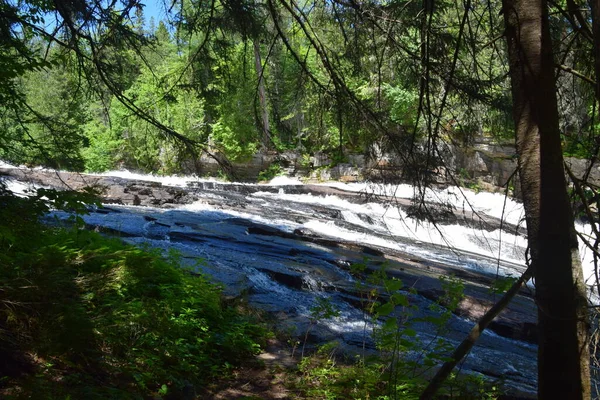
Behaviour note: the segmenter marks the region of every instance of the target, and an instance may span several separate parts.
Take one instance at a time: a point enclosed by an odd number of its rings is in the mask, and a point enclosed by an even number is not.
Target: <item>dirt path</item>
[[[261,400],[290,399],[302,399],[300,395],[292,392],[286,387],[286,383],[294,372],[296,368],[298,360],[290,356],[290,351],[285,344],[275,338],[269,341],[266,350],[256,357],[256,365],[247,366],[235,370],[231,376],[218,383],[196,397],[197,400],[227,400],[232,399]]]

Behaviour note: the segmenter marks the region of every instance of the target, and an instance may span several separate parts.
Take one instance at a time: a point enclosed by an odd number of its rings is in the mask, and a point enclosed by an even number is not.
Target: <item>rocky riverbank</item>
[[[238,184],[213,182],[192,182],[186,187],[167,186],[158,182],[65,172],[11,168],[0,168],[0,175],[9,176],[20,181],[62,190],[79,190],[85,187],[95,187],[99,192],[103,203],[135,206],[169,208],[198,201],[205,192],[222,196],[214,201],[205,200],[207,204],[232,210],[247,211],[251,206],[243,197],[259,191],[275,193],[281,190],[293,194],[310,194],[319,196],[337,196],[352,202],[361,203],[366,202],[365,193],[351,192],[320,185],[293,185],[277,186]],[[298,229],[291,233],[266,225],[246,221],[246,234],[277,237],[294,242],[314,243],[320,246],[333,248],[338,247],[354,253],[353,259],[358,260],[368,256],[372,261],[371,268],[375,268],[386,260],[391,263],[390,274],[403,280],[406,285],[417,288],[420,294],[433,300],[437,299],[441,293],[439,277],[454,274],[469,283],[465,292],[467,296],[459,307],[459,314],[472,320],[478,318],[494,301],[487,288],[491,285],[494,278],[457,268],[430,262],[383,248],[377,248],[325,238],[305,230]],[[492,329],[505,336],[530,342],[535,342],[535,310],[530,301],[522,299],[511,306],[492,324]],[[500,221],[470,212],[463,212],[458,215],[440,215],[438,223],[459,223],[491,230],[500,228]],[[313,204],[311,213],[315,216],[322,215],[331,219],[342,219],[335,211]],[[299,288],[302,284],[293,274],[278,277],[288,285]],[[176,231],[171,234],[171,240],[183,240],[194,241],[198,235],[188,235]],[[410,200],[395,199],[397,206],[408,208],[414,206]],[[504,229],[515,231],[517,227],[503,222]],[[523,291],[523,298],[531,299],[530,289]],[[336,260],[336,264],[342,268],[347,268],[348,264]],[[369,201],[388,201],[388,198],[369,198]],[[125,236],[127,232],[114,232]]]
[[[166,249],[177,249],[192,266],[201,258],[207,261],[198,268],[224,285],[230,296],[247,296],[250,303],[271,313],[281,322],[281,328],[293,331],[302,339],[308,329],[310,310],[316,298],[327,296],[344,313],[339,320],[320,323],[312,326],[308,335],[309,345],[339,340],[346,349],[374,346],[364,332],[364,309],[369,306],[355,282],[366,281],[367,273],[380,270],[384,265],[387,276],[401,279],[405,289],[414,288],[417,293],[405,292],[415,309],[414,320],[431,315],[430,306],[444,294],[440,277],[455,276],[463,280],[465,296],[450,323],[446,337],[452,344],[461,341],[472,325],[499,297],[488,290],[497,277],[488,272],[462,267],[463,263],[491,263],[495,261],[473,254],[459,254],[439,246],[409,241],[407,245],[424,250],[422,255],[362,242],[353,238],[331,237],[305,227],[308,222],[317,221],[345,231],[373,235],[372,229],[378,224],[370,215],[357,213],[349,220],[345,210],[310,200],[335,196],[351,204],[384,204],[393,200],[385,196],[372,196],[319,185],[295,185],[273,186],[196,181],[184,186],[172,186],[150,181],[49,171],[2,168],[0,173],[13,178],[59,189],[77,189],[91,185],[98,188],[107,207],[95,210],[84,218],[89,228],[119,236],[132,243],[146,243]],[[536,311],[530,289],[524,289],[490,327],[494,334],[485,336],[466,362],[464,369],[507,380],[516,393],[533,393],[535,389],[535,369]],[[461,211],[445,217],[440,223],[461,224],[493,231],[501,226],[499,220]],[[282,193],[308,197],[309,201],[299,203],[286,198],[279,199]],[[424,323],[415,322],[425,341],[432,329]],[[409,199],[397,199],[393,206],[408,209],[414,206]],[[359,275],[350,272],[352,266],[364,262],[367,270]],[[280,227],[277,221],[283,220],[299,227]],[[67,214],[55,213],[57,217],[67,219]]]

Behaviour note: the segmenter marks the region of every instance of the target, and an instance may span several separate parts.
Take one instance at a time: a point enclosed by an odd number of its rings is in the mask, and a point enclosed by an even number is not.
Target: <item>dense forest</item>
[[[1,158],[12,163],[50,166],[81,171],[98,171],[121,168],[164,174],[194,172],[194,160],[204,151],[226,157],[230,161],[244,160],[258,152],[293,150],[308,156],[320,151],[341,163],[349,152],[377,156],[376,146],[406,154],[416,143],[422,158],[412,163],[439,164],[447,143],[463,145],[483,136],[501,143],[514,140],[507,55],[502,35],[504,27],[499,3],[432,2],[430,11],[417,2],[379,4],[309,3],[305,4],[186,2],[161,5],[168,12],[165,20],[145,19],[143,4],[116,5],[108,9],[93,8],[89,17],[72,10],[74,27],[52,15],[51,5],[31,4],[15,11],[7,4],[5,32],[6,46],[15,45],[21,59],[4,59],[8,101],[3,102]],[[554,39],[562,142],[565,152],[587,158],[594,152],[595,105],[594,88],[590,83],[593,65],[587,24],[573,29],[581,12],[555,6],[550,21]],[[77,18],[92,18],[81,32]]]
[[[345,163],[351,153],[374,159],[390,155],[399,162],[398,173],[419,186],[429,186],[453,147],[467,147],[480,140],[496,143],[516,143],[519,182],[526,214],[529,245],[527,273],[514,285],[535,278],[539,325],[539,398],[591,398],[588,303],[578,252],[578,239],[599,255],[600,236],[593,222],[593,238],[576,233],[571,203],[592,222],[598,187],[586,181],[599,153],[600,45],[600,1],[530,1],[402,1],[188,0],[159,3],[164,19],[146,18],[144,1],[34,0],[0,0],[0,161],[90,173],[123,168],[160,174],[200,172],[202,156],[216,159],[227,176],[229,166],[257,155],[295,151],[308,166],[312,155],[324,152],[333,163]],[[74,229],[58,229],[39,223],[49,208],[78,209],[89,196],[42,191],[28,199],[15,197],[0,183],[1,222],[0,355],[5,360],[0,387],[27,372],[29,381],[2,394],[26,398],[36,391],[47,391],[47,398],[82,397],[93,387],[96,398],[182,394],[192,378],[211,379],[229,368],[238,354],[254,355],[268,334],[243,312],[222,302],[214,286],[177,268],[176,256],[166,259],[157,252],[131,248],[81,229],[81,221],[74,217]],[[562,166],[565,154],[592,160],[587,173],[578,178]],[[455,364],[449,359],[420,398],[431,398]],[[51,385],[70,373],[77,382],[73,391]],[[413,396],[427,386],[422,382],[412,392]],[[59,295],[66,297],[58,303],[48,300]],[[395,399],[401,391],[387,387]]]

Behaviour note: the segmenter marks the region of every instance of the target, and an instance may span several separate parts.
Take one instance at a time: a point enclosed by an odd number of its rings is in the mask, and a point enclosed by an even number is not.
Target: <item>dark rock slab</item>
[[[360,262],[366,255],[369,260],[369,271],[377,271],[383,263],[389,264],[387,275],[403,280],[405,287],[414,287],[425,297],[432,300],[439,298],[443,292],[438,277],[449,275],[454,275],[464,280],[466,298],[457,311],[457,315],[475,321],[494,301],[494,296],[485,289],[492,281],[492,277],[462,269],[430,262],[386,249],[322,237],[306,229],[298,229],[292,232],[240,218],[231,218],[225,221],[232,226],[242,226],[249,236],[280,238],[277,242],[264,243],[250,240],[244,243],[248,250],[279,257],[287,256],[299,259],[317,259],[319,253],[301,244],[311,243],[329,250],[321,253],[321,260],[345,271],[349,271],[353,262]],[[368,197],[363,194],[317,185],[289,185],[281,187],[262,185],[250,185],[209,182],[199,182],[186,188],[166,186],[156,182],[42,170],[29,170],[9,168],[0,168],[0,173],[14,178],[60,189],[80,189],[87,186],[95,187],[100,191],[104,202],[129,205],[154,206],[166,208],[195,201],[200,191],[211,191],[222,196],[223,200],[215,199],[214,203],[237,209],[249,206],[245,196],[260,191],[275,193],[282,189],[287,193],[310,193],[314,195],[334,195],[349,201],[359,203],[367,201],[390,201],[385,195]],[[508,337],[533,342],[535,337],[536,311],[530,294],[524,291],[490,327],[499,334]],[[243,239],[236,236],[238,231],[224,231],[225,226],[198,226],[191,232],[174,229],[172,224],[150,217],[147,221],[147,237],[161,239],[169,237],[171,241],[184,241],[202,243],[213,240],[218,240],[232,244]],[[269,271],[270,277],[280,283],[295,289],[303,288],[302,273]],[[480,219],[463,212],[455,218],[448,215],[448,221],[481,224],[492,229],[499,228],[499,222],[489,218],[482,223]],[[316,212],[328,220],[340,220],[340,210],[311,205]],[[103,228],[96,225],[89,228],[127,238],[128,233],[112,228]],[[410,200],[400,199],[395,202],[401,207],[411,206]],[[99,213],[116,212],[107,208],[94,211]],[[348,287],[327,290],[344,290],[353,295]]]

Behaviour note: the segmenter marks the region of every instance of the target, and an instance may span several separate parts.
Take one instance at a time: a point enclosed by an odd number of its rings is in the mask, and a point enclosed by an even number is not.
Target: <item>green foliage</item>
[[[82,156],[84,160],[86,172],[101,172],[117,168],[117,156],[125,143],[124,139],[119,139],[115,133],[104,125],[98,125],[96,120],[85,125],[84,129],[84,133],[88,141],[89,145],[82,149]]]
[[[518,279],[519,278],[511,277],[499,277],[493,282],[491,288],[490,286],[490,291],[497,294],[499,293],[503,293],[509,290],[514,284]]]
[[[367,283],[357,283],[357,290],[362,294],[363,306],[371,322],[378,326],[373,331],[379,351],[378,355],[367,357],[358,357],[355,363],[338,364],[334,356],[335,350],[334,345],[326,345],[315,354],[303,359],[299,366],[300,376],[295,384],[310,399],[418,399],[427,384],[426,376],[440,363],[447,361],[452,348],[443,338],[443,333],[447,331],[450,318],[463,297],[464,284],[455,277],[440,277],[443,294],[424,317],[415,317],[416,307],[409,298],[416,292],[410,289],[405,290],[402,281],[389,276],[389,266],[385,262],[375,269],[366,258],[363,262],[351,265],[351,273],[367,279]],[[496,398],[499,394],[498,388],[476,375],[454,375],[446,384],[441,393],[449,398]],[[420,339],[415,324],[427,324],[436,339],[432,340]],[[316,308],[318,317],[329,317],[329,308],[325,305]]]
[[[75,170],[83,170],[83,163],[79,151],[84,141],[82,126],[87,120],[85,97],[79,80],[73,72],[72,60],[51,48],[44,68],[35,68],[29,71],[25,71],[13,82],[15,93],[11,101],[2,102],[0,106],[0,123],[4,131],[0,138],[0,158],[19,164],[38,165]],[[41,51],[39,42],[34,42],[31,50],[37,52]]]
[[[258,143],[252,140],[248,141],[238,136],[234,130],[228,124],[227,118],[224,118],[211,126],[211,137],[228,158],[235,161],[240,161],[248,158],[255,153],[258,147]]]
[[[465,145],[481,138],[503,143],[514,138],[505,51],[496,44],[502,20],[498,12],[489,12],[498,2],[472,3],[462,39],[464,45],[457,49],[458,62],[453,64],[462,10],[446,0],[435,7],[426,36],[422,29],[425,15],[417,3],[385,10],[385,20],[393,21],[389,35],[382,35],[378,23],[367,23],[384,9],[368,3],[361,10],[343,5],[314,4],[304,23],[311,28],[306,32],[290,10],[277,6],[272,13],[265,13],[266,4],[242,2],[234,4],[193,2],[170,8],[167,19],[146,29],[140,7],[116,19],[118,4],[109,2],[93,10],[84,1],[72,6],[74,31],[62,21],[66,10],[49,1],[27,0],[0,4],[2,37],[0,52],[0,158],[17,163],[37,164],[78,170],[97,171],[120,167],[158,173],[188,172],[201,148],[221,152],[232,161],[247,160],[263,146],[262,121],[255,61],[261,59],[267,113],[271,122],[269,150],[295,149],[305,155],[321,150],[335,158],[349,152],[366,152],[376,141],[385,150],[403,147],[431,132],[437,139]],[[564,74],[559,75],[561,118],[565,154],[587,158],[594,150],[597,115],[592,92],[579,83],[566,87]],[[575,71],[590,71],[589,48],[579,43],[564,49]],[[556,11],[551,27],[561,50],[565,22]],[[191,149],[152,122],[165,126],[197,144]],[[423,65],[423,49],[427,49],[427,67]],[[416,135],[411,134],[418,120]]]
[[[565,156],[574,157],[584,159],[589,159],[593,157],[598,141],[598,132],[600,132],[600,127],[599,108],[595,102],[593,106],[589,106],[587,112],[590,122],[589,130],[576,132],[568,131],[566,130],[561,133],[561,139],[563,147],[563,152]]]
[[[261,136],[257,127],[258,108],[255,108],[255,101],[256,81],[248,65],[253,59],[252,46],[247,42],[240,42],[233,44],[225,51],[218,55],[212,70],[216,81],[210,83],[211,88],[217,95],[214,108],[218,116],[211,126],[210,140],[212,144],[232,160],[237,161],[245,160],[251,157],[259,148]]]
[[[283,171],[281,167],[278,163],[271,163],[268,168],[260,172],[258,176],[258,181],[268,181],[272,179],[277,176],[283,175]]]
[[[384,92],[391,104],[390,111],[390,119],[394,122],[402,126],[408,130],[412,130],[415,124],[418,111],[419,98],[417,93],[413,90],[408,90],[401,87],[396,87],[389,85],[384,85]]]
[[[385,392],[385,365],[378,363],[372,363],[367,366],[361,362],[354,365],[339,364],[329,355],[330,347],[326,345],[318,351],[315,355],[302,359],[298,367],[300,376],[296,385],[309,399],[340,399],[386,399],[387,397],[381,394]],[[406,391],[400,390],[397,393],[408,394]],[[404,399],[412,397],[400,397]]]
[[[31,49],[23,38],[31,38],[30,32],[26,27],[30,24],[34,25],[44,23],[44,14],[50,11],[52,7],[50,3],[45,1],[38,1],[23,4],[4,1],[0,5],[0,11],[3,16],[11,16],[11,18],[3,17],[2,24],[3,34],[0,49],[0,102],[4,103],[14,99],[15,93],[15,79],[29,72],[39,70],[51,66],[50,62]]]
[[[107,132],[96,141],[90,140],[91,147],[89,161],[89,168],[110,164],[110,152],[115,153],[125,166],[139,170],[166,174],[180,172],[182,163],[190,155],[182,145],[149,121],[138,117],[119,101],[114,100],[111,108],[112,132]],[[146,67],[142,68],[140,74],[125,94],[135,100],[135,105],[144,111],[157,122],[170,129],[174,130],[191,141],[199,140],[203,134],[204,122],[204,112],[203,103],[192,91],[179,88],[177,84],[180,74],[184,73],[184,60],[171,53],[171,58],[164,60],[152,70]],[[101,149],[94,149],[98,144]]]
[[[165,257],[156,249],[131,247],[115,239],[108,239],[88,230],[49,228],[36,221],[49,208],[38,200],[21,199],[3,195],[0,199],[0,244],[2,248],[0,259],[0,353],[6,357],[2,375],[7,375],[11,367],[33,372],[19,378],[10,375],[2,382],[7,391],[0,391],[3,398],[26,398],[37,393],[45,393],[45,398],[138,398],[177,393],[189,382],[199,385],[224,372],[237,363],[260,350],[260,343],[265,334],[263,329],[222,302],[219,289],[201,276],[181,268],[174,253]],[[45,191],[38,194],[50,199],[53,205],[81,211],[83,197]],[[29,358],[20,364],[26,353]]]

